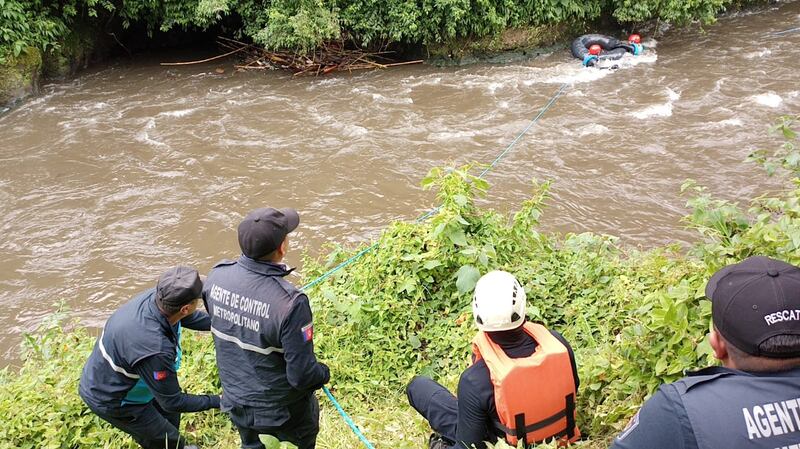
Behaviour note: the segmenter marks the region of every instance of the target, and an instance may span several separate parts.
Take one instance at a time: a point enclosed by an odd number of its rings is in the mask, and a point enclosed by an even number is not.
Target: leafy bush
[[[659,19],[680,23],[698,20],[709,22],[728,5],[740,5],[740,0],[615,0],[609,1],[549,0],[313,0],[70,0],[59,2],[49,0],[0,0],[0,55],[13,53],[17,55],[28,46],[46,50],[55,46],[81,21],[101,28],[109,25],[111,17],[119,17],[125,29],[135,22],[146,24],[148,31],[192,28],[207,29],[229,16],[241,17],[243,27],[238,32],[267,47],[310,51],[325,41],[345,35],[366,46],[390,43],[431,44],[444,43],[457,38],[481,37],[496,34],[508,28],[565,23],[581,23],[606,15],[625,23]]]
[[[474,198],[488,194],[488,183],[471,175],[469,166],[450,170],[433,169],[422,185],[437,190],[441,206],[427,222],[392,224],[362,259],[310,290],[315,316],[317,351],[333,372],[331,390],[378,447],[409,448],[422,446],[429,428],[406,403],[402,388],[414,374],[428,374],[454,390],[460,372],[467,366],[470,339],[475,332],[470,311],[471,293],[479,275],[495,268],[514,272],[527,292],[529,318],[562,332],[574,347],[582,384],[578,394],[579,425],[587,438],[576,447],[601,448],[616,434],[645,398],[661,384],[681,377],[684,371],[714,364],[706,337],[710,324],[710,305],[702,293],[708,277],[721,266],[757,253],[800,264],[800,179],[794,178],[794,188],[777,196],[755,198],[746,210],[733,203],[711,199],[704,190],[688,184],[690,214],[686,223],[700,232],[701,240],[686,253],[677,246],[641,251],[622,248],[614,237],[590,234],[545,235],[536,231],[550,184],[533,184],[531,198],[509,216],[475,206]],[[82,405],[76,391],[80,371],[94,341],[82,328],[66,332],[51,324],[35,337],[27,337],[21,370],[0,371],[0,413],[7,418],[0,430],[0,447],[34,448],[133,447],[132,442],[96,418]],[[219,391],[211,338],[189,332],[185,338],[182,385],[196,392]],[[228,420],[218,412],[184,414],[186,432],[204,447],[236,448],[238,439]],[[776,128],[787,142],[777,153],[758,152],[753,160],[798,172],[795,163],[796,117],[784,118]],[[323,399],[320,442],[334,449],[358,447],[358,442]],[[310,280],[364,248],[335,247],[325,259],[305,261],[305,274]]]
[[[40,49],[43,53],[58,47],[63,39],[67,36],[76,16],[96,17],[99,10],[110,10],[113,6],[108,0],[69,0],[65,1],[35,0],[0,0],[0,63],[4,62],[5,58],[10,55],[19,56],[25,49],[30,47]]]

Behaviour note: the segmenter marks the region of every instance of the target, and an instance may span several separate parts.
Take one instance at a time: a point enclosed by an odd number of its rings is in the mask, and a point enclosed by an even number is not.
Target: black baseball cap
[[[238,226],[238,241],[243,254],[251,259],[258,259],[275,251],[283,242],[287,234],[295,230],[299,224],[299,216],[296,210],[289,208],[278,209],[266,207],[254,210],[248,214]]]
[[[156,299],[160,304],[177,307],[181,307],[200,297],[203,285],[197,270],[183,266],[176,266],[166,271],[159,277],[156,288]]]
[[[706,295],[712,302],[712,314],[715,327],[726,340],[742,351],[755,356],[778,358],[787,358],[800,356],[800,352],[773,354],[760,351],[758,346],[769,338],[780,335],[800,335],[800,268],[768,257],[756,256],[723,268],[713,275],[706,286]]]

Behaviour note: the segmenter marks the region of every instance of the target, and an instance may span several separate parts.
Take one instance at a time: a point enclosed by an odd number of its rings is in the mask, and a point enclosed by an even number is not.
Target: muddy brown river
[[[687,212],[678,188],[685,179],[693,178],[724,199],[746,198],[782,186],[743,160],[753,149],[775,148],[780,141],[765,132],[778,115],[800,111],[800,33],[773,34],[800,25],[800,3],[794,2],[729,16],[702,31],[668,31],[657,39],[645,36],[648,53],[622,62],[619,71],[586,69],[564,49],[530,61],[449,68],[418,66],[332,77],[296,79],[281,73],[232,73],[233,60],[171,69],[157,63],[178,56],[162,55],[122,61],[84,73],[73,81],[45,86],[44,94],[0,116],[0,324],[0,365],[14,364],[21,333],[34,329],[62,300],[86,326],[99,326],[118,305],[152,284],[162,269],[184,263],[206,272],[217,260],[238,255],[235,227],[248,210],[266,205],[291,206],[301,211],[301,223],[288,261],[298,263],[301,250],[319,256],[326,242],[355,243],[370,240],[393,220],[410,220],[433,205],[432,193],[420,190],[419,182],[431,167],[474,161],[488,163],[506,147],[565,82],[567,91],[487,177],[493,187],[484,203],[501,211],[513,210],[528,195],[532,178],[553,180],[553,198],[543,220],[543,229],[560,232],[598,232],[620,236],[624,243],[646,247],[696,239],[679,219]]]

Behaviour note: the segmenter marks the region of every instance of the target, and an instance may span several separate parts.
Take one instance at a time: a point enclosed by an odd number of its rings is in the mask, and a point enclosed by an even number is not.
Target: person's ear
[[[728,358],[728,354],[727,343],[721,336],[716,329],[713,329],[709,335],[709,342],[713,350],[715,358],[716,358],[722,361],[726,360]]]
[[[285,256],[285,255],[288,250],[288,235],[281,244],[279,248],[282,257]]]
[[[193,304],[193,302],[191,302],[181,307],[180,312],[182,316],[187,316],[191,314],[192,313],[191,309]]]

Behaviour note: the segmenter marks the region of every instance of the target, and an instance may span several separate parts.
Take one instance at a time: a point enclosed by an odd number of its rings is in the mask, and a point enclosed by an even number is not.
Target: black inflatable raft
[[[627,52],[636,55],[641,53],[642,49],[642,45],[622,41],[613,37],[597,34],[588,34],[579,37],[572,42],[571,51],[574,57],[583,61],[584,66],[592,66],[601,60],[617,60],[623,57]],[[602,48],[602,52],[598,55],[594,55],[590,54],[589,50],[592,45],[598,45]]]

